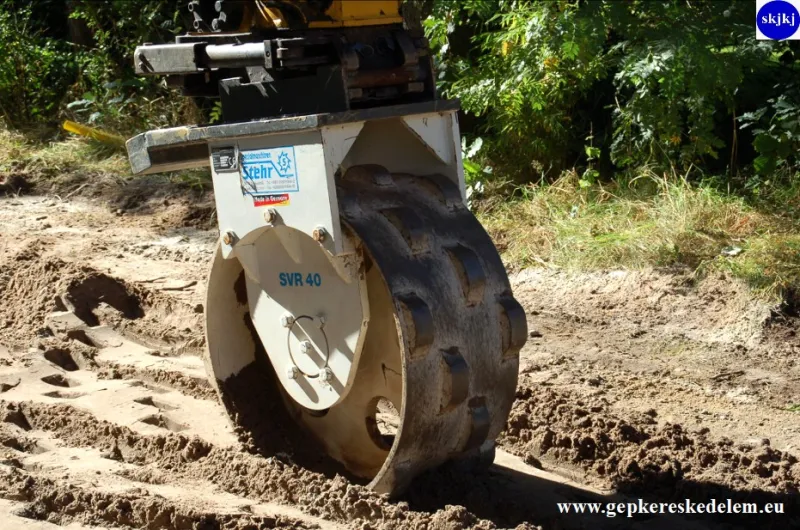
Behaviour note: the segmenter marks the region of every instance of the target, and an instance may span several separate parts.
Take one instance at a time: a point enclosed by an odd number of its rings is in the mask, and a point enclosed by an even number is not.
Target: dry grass
[[[96,141],[72,136],[56,142],[41,142],[29,139],[28,135],[0,128],[0,167],[3,171],[18,170],[49,174],[66,173],[77,170],[81,170],[94,173],[106,173],[129,174],[130,170],[124,152]]]
[[[531,186],[521,189],[518,197],[504,203],[490,197],[477,205],[478,215],[496,242],[509,267],[542,266],[577,271],[604,269],[656,267],[688,267],[699,272],[726,270],[767,294],[776,294],[784,288],[800,286],[800,223],[795,219],[753,208],[742,199],[710,188],[691,185],[681,178],[661,178],[649,174],[623,185],[601,188],[582,189],[575,174],[568,173],[551,185]]]
[[[0,127],[0,177],[16,174],[25,176],[28,181],[39,184],[48,183],[45,189],[74,189],[87,183],[96,184],[100,181],[114,181],[120,184],[138,177],[132,175],[125,150],[117,146],[110,146],[88,138],[69,136],[58,141],[44,142],[35,139],[35,134],[26,135]],[[193,188],[208,189],[210,185],[210,173],[206,170],[190,170],[166,174],[166,180]]]

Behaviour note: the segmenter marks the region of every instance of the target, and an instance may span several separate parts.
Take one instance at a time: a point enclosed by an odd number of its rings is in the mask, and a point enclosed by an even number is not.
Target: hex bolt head
[[[268,208],[264,213],[264,218],[266,222],[271,224],[272,223],[276,220],[278,216],[278,211],[274,208]]]
[[[226,231],[222,238],[224,244],[228,245],[232,245],[235,240],[236,237],[234,232],[232,231]]]
[[[311,343],[308,341],[302,341],[299,346],[300,352],[304,354],[307,354],[312,351],[313,347]]]
[[[327,232],[325,228],[321,226],[317,226],[314,230],[312,234],[314,240],[319,243],[323,242],[327,236]]]
[[[328,383],[332,380],[333,376],[331,369],[328,367],[326,367],[319,371],[318,377],[323,384],[327,384]]]
[[[281,317],[280,321],[282,326],[286,328],[290,328],[294,323],[294,318],[291,314],[286,314],[282,316]]]
[[[299,375],[299,371],[297,367],[293,366],[290,367],[286,369],[286,376],[288,380],[293,380],[297,379]]]

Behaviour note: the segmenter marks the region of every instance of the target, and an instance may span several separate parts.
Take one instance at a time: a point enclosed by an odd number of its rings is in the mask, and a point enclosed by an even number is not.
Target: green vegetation
[[[745,280],[768,296],[778,295],[782,289],[800,286],[800,220],[761,211],[740,197],[723,193],[712,187],[691,185],[681,177],[659,177],[651,173],[629,182],[615,182],[605,186],[582,187],[576,172],[568,172],[552,184],[530,185],[519,188],[517,195],[510,200],[500,199],[495,195],[476,204],[479,217],[495,240],[505,260],[511,267],[542,266],[570,271],[580,271],[600,269],[686,266],[699,272],[726,271]]]
[[[29,140],[23,134],[7,131],[0,131],[0,171],[4,174],[15,173],[33,173],[45,177],[55,177],[81,171],[91,174],[125,174],[129,172],[128,162],[121,153],[110,151],[108,146],[98,142],[76,138],[70,138],[63,141],[45,143]]]
[[[562,171],[577,168],[585,185],[618,177],[622,172],[646,166],[660,171],[675,168],[693,180],[705,175],[725,175],[731,182],[744,187],[762,184],[764,179],[750,180],[752,174],[771,175],[776,170],[797,171],[800,142],[800,48],[795,41],[756,41],[752,1],[679,1],[563,1],[469,0],[462,2],[432,1],[426,26],[437,55],[441,89],[449,96],[460,98],[469,115],[464,132],[483,138],[481,154],[490,166],[518,182],[556,179]]]
[[[418,8],[435,54],[440,93],[463,101],[464,162],[471,202],[512,266],[545,266],[578,271],[612,267],[680,266],[699,271],[725,270],[769,294],[800,286],[800,69],[800,41],[756,41],[751,0],[632,1],[410,0]],[[150,128],[219,120],[219,106],[183,98],[156,79],[134,77],[131,59],[136,44],[168,41],[189,26],[185,3],[168,0],[35,0],[0,0],[0,120],[9,131],[0,137],[0,176],[25,170],[40,175],[89,174],[128,175],[124,157],[85,140],[67,140],[57,125],[67,118],[125,136]],[[202,176],[193,173],[177,177],[202,186]]]
[[[184,122],[196,122],[200,116],[192,102],[178,96],[177,91],[164,88],[161,79],[134,77],[132,58],[135,46],[144,42],[166,41],[185,31],[185,9],[179,9],[179,3],[168,0],[112,0],[100,2],[85,0],[0,0],[0,117],[7,127],[27,130],[47,124],[51,128],[64,118],[108,129],[118,134],[128,135],[150,127],[161,127]]]
[[[769,294],[800,285],[800,74],[800,42],[756,41],[752,2],[551,1],[469,0],[462,2],[427,2],[426,27],[437,57],[441,92],[460,99],[467,113],[463,121],[465,167],[473,205],[512,266],[534,265],[579,270],[615,267],[682,266],[699,271],[726,270]]]
[[[126,156],[115,147],[88,139],[72,137],[53,142],[43,142],[29,139],[21,133],[0,129],[0,195],[7,193],[15,194],[26,191],[31,183],[43,184],[42,190],[51,189],[66,196],[79,192],[89,185],[96,189],[106,183],[112,183],[117,187],[135,179],[130,173],[130,167]],[[197,190],[206,190],[210,188],[208,172],[204,170],[188,170],[168,174],[164,180]]]

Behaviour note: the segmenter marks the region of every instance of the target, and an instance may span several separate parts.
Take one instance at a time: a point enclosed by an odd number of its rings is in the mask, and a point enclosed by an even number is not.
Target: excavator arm
[[[382,106],[391,103],[409,103],[435,100],[435,85],[427,42],[422,34],[405,29],[398,1],[307,0],[287,1],[244,0],[191,0],[189,4],[197,31],[177,37],[176,43],[139,46],[135,52],[136,72],[143,75],[166,75],[171,84],[182,87],[185,95],[221,98],[224,121],[232,122],[285,115],[312,114]]]

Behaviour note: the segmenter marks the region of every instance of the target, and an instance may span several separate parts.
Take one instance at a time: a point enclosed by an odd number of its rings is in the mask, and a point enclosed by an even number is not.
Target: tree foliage
[[[439,87],[444,96],[460,98],[466,113],[462,122],[467,173],[471,181],[510,176],[520,181],[556,178],[563,170],[577,168],[584,186],[642,166],[704,176],[725,175],[724,184],[743,182],[752,190],[799,171],[800,131],[800,41],[756,41],[752,0],[461,0],[405,0],[423,14],[424,24],[436,56]],[[189,26],[185,0],[0,0],[0,112],[5,123],[19,127],[66,117],[112,129],[120,134],[197,119],[185,114],[185,100],[162,85],[159,78],[140,78],[133,75],[132,57],[135,46],[144,42],[166,42]]]
[[[78,61],[70,46],[66,42],[47,38],[40,24],[36,23],[31,6],[21,6],[17,9],[8,9],[9,4],[4,2],[0,6],[0,113],[10,125],[22,125],[31,121],[46,119],[58,112],[65,93],[78,70]]]
[[[564,1],[470,0],[459,2],[433,1],[425,28],[437,54],[440,88],[448,96],[461,98],[464,109],[476,119],[465,120],[467,132],[484,137],[484,157],[523,179],[557,176],[564,169],[578,165],[588,169],[597,159],[605,173],[643,165],[733,173],[749,169],[754,160],[757,169],[768,171],[780,167],[797,169],[797,89],[790,85],[800,72],[800,48],[793,42],[756,41],[752,1]],[[739,129],[743,121],[759,124],[751,131]]]
[[[68,118],[105,127],[124,134],[150,127],[175,124],[185,104],[180,96],[164,87],[161,79],[135,77],[133,69],[133,53],[136,46],[145,42],[163,42],[184,31],[185,2],[174,0],[39,0],[32,2],[20,0],[0,0],[0,112],[9,125],[21,127],[62,118]]]

